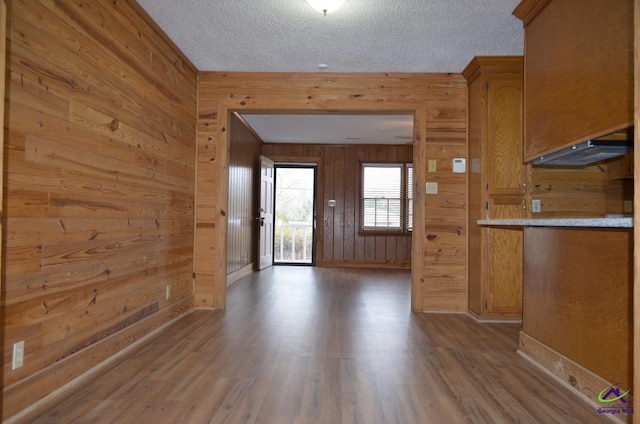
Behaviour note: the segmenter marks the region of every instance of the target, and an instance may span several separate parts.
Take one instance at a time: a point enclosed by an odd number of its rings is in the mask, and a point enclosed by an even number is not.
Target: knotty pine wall
[[[4,293],[3,418],[10,417],[194,306],[193,263],[197,71],[132,0],[78,2],[15,0],[8,5],[8,75],[5,162],[3,289]],[[12,345],[25,340],[24,367],[11,371]]]
[[[417,311],[466,311],[466,214],[465,209],[466,189],[465,174],[453,174],[451,161],[456,157],[466,157],[466,82],[460,74],[381,74],[293,73],[239,73],[205,72],[200,75],[199,94],[195,267],[196,304],[200,307],[226,308],[226,249],[228,198],[229,136],[230,114],[235,111],[254,112],[342,112],[413,113],[415,122],[413,156],[416,185],[415,210],[415,226],[412,239],[412,310]],[[423,189],[427,179],[439,183],[439,194],[426,196]],[[437,172],[427,173],[427,159],[437,160]]]
[[[347,145],[343,146],[329,145],[272,144],[268,143],[263,146],[263,155],[273,158],[284,158],[288,161],[302,160],[307,157],[320,157],[319,170],[318,193],[323,193],[322,198],[318,198],[318,220],[317,233],[320,247],[317,251],[317,265],[322,266],[369,266],[406,268],[411,266],[411,235],[398,236],[360,235],[360,175],[362,162],[384,162],[411,163],[413,159],[413,145]],[[335,199],[337,203],[333,209],[327,206],[328,199]]]
[[[227,274],[237,271],[255,262],[257,255],[257,223],[255,219],[258,212],[259,180],[259,160],[262,142],[247,126],[244,121],[232,114],[230,141],[229,186],[227,254]]]
[[[608,163],[603,163],[596,165],[575,168],[559,167],[546,167],[532,166],[531,171],[531,181],[529,193],[532,199],[541,199],[541,213],[531,214],[531,218],[558,218],[597,217],[609,214],[622,214],[624,210],[624,200],[632,200],[634,191],[633,180],[609,180]]]

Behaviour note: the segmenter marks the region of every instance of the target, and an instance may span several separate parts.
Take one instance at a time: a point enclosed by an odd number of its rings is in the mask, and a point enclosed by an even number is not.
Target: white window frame
[[[413,189],[412,185],[413,175],[413,168],[412,163],[400,162],[362,162],[361,167],[360,204],[360,232],[364,234],[380,233],[383,234],[411,234],[413,227]],[[365,168],[401,168],[400,183],[399,198],[391,198],[377,197],[365,198]],[[382,205],[385,201],[398,201],[399,215],[396,219],[398,225],[391,226],[377,223],[366,225],[365,214],[365,205],[374,200]],[[387,224],[389,224],[390,219],[387,219]],[[377,216],[376,211],[373,216]]]

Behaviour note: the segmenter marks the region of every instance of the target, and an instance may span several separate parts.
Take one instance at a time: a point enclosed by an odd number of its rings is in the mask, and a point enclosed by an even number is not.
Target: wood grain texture
[[[463,314],[408,314],[411,281],[409,271],[385,270],[345,270],[314,267],[276,267],[252,274],[229,288],[227,311],[196,310],[149,339],[127,358],[115,363],[11,424],[140,422],[205,424],[210,423],[316,424],[327,423],[386,423],[391,424],[436,423],[597,423],[610,421],[581,399],[517,354],[519,324],[479,324]]]
[[[520,318],[522,311],[522,230],[478,226],[477,219],[499,219],[522,218],[526,213],[523,207],[527,190],[528,167],[523,162],[522,156],[523,100],[523,60],[522,56],[500,57],[475,57],[463,72],[468,81],[469,98],[468,149],[469,165],[468,182],[469,225],[468,244],[469,249],[467,273],[468,277],[469,309],[477,318]]]
[[[620,214],[624,212],[624,200],[632,200],[634,191],[632,180],[611,180],[607,162],[596,165],[584,167],[555,167],[533,166],[531,170],[531,181],[529,187],[530,198],[541,200],[541,212],[529,216],[537,218],[560,218],[593,217],[604,216],[608,214]]]
[[[411,235],[393,236],[364,235],[360,231],[360,206],[361,164],[365,162],[386,161],[401,163],[411,163],[413,159],[413,145],[318,145],[310,146],[291,144],[266,143],[263,147],[263,154],[269,157],[284,158],[293,162],[303,160],[309,152],[313,156],[320,158],[321,176],[318,189],[322,196],[317,199],[322,226],[317,228],[321,236],[317,242],[322,244],[321,255],[317,256],[317,266],[363,266],[410,267]],[[326,205],[329,198],[337,201],[336,207],[331,208]]]
[[[525,138],[525,160],[529,161],[543,155],[610,132],[633,125],[633,0],[622,0],[614,2],[598,0],[557,0],[549,2],[525,28],[525,113],[526,117]]]
[[[134,1],[86,2],[11,1],[8,23],[6,154],[4,227],[5,256],[11,265],[3,267],[4,342],[3,347],[3,418],[9,417],[121,350],[150,331],[193,307],[193,262],[197,72]],[[25,341],[24,367],[11,370],[12,348],[17,341]]]
[[[481,252],[482,227],[477,224],[477,220],[485,218],[486,210],[484,206],[483,196],[481,188],[483,183],[482,174],[482,152],[483,124],[483,85],[480,81],[476,83],[470,83],[468,89],[468,151],[467,155],[468,179],[468,221],[467,248],[468,252]],[[467,256],[468,309],[477,315],[482,313],[482,268],[483,259],[481,254],[472,254]]]
[[[226,259],[218,247],[226,242],[226,194],[219,191],[218,184],[226,184],[228,161],[228,115],[235,111],[260,112],[369,113],[409,113],[414,115],[415,213],[416,224],[412,244],[412,257],[415,300],[412,307],[416,310],[466,310],[465,245],[465,174],[451,174],[451,162],[454,157],[466,157],[466,90],[464,80],[460,75],[430,74],[242,73],[207,72],[200,74],[197,177],[196,222],[214,224],[208,236],[196,234],[196,293],[198,306],[207,307],[224,307],[225,290],[224,277]],[[440,161],[436,177],[441,187],[441,195],[432,196],[427,203],[424,191],[427,157]],[[345,246],[324,244],[325,256]],[[211,269],[211,258],[219,262]],[[427,232],[432,238],[426,242]]]
[[[262,143],[258,136],[249,128],[243,120],[236,115],[232,115],[231,120],[229,179],[228,233],[227,242],[227,274],[231,273],[256,262],[257,253],[256,238],[257,231],[258,201],[259,196],[258,175],[259,159]]]
[[[567,357],[552,349],[540,342],[521,330],[518,353],[522,355],[545,372],[553,376],[564,385],[587,399],[591,404],[594,409],[602,409],[605,405],[598,400],[598,396],[604,388],[620,384],[606,380]],[[613,417],[612,422],[629,423],[634,414],[620,413]]]
[[[544,9],[544,7],[548,5],[551,0],[522,0],[514,10],[512,14],[522,21],[525,27]]]
[[[8,12],[6,0],[0,1],[0,98],[3,99],[0,106],[0,127],[2,130],[0,133],[0,148],[2,152],[5,151],[5,132],[6,83],[7,31]],[[3,355],[4,357],[5,335],[5,297],[4,278],[0,278],[0,329],[0,344],[3,348]],[[4,199],[5,162],[3,154],[0,160],[0,198]],[[8,259],[4,245],[6,243],[0,243],[0,268],[3,274],[6,272]],[[4,415],[4,390],[0,390],[0,421]],[[26,256],[37,255],[37,248],[35,249],[26,249],[21,256]],[[5,220],[0,218],[0,237],[4,238],[5,230]],[[5,217],[4,200],[0,203],[0,216]],[[0,369],[0,381],[4,382],[4,365]],[[28,258],[23,265],[29,267],[33,262]],[[4,383],[1,385],[4,389]]]
[[[633,231],[633,282],[633,347],[633,383],[634,393],[640,393],[640,349],[640,310],[640,241],[640,225],[635,225]],[[634,0],[634,36],[635,46],[640,46],[640,0]],[[634,118],[635,128],[640,128],[640,85],[635,84],[634,92],[635,106],[635,111]],[[634,222],[640,223],[640,190],[635,190],[633,196],[634,218]],[[634,131],[634,163],[640,164],[640,131]],[[634,48],[634,62],[635,78],[637,79],[640,74],[640,49]],[[640,185],[640,166],[635,166],[633,173],[634,177],[634,183],[637,181]],[[640,414],[635,414],[633,418],[634,424],[640,424]]]
[[[631,295],[633,275],[631,259],[633,243],[630,230],[549,228],[525,228],[525,266],[523,332],[593,372],[608,381],[626,387],[631,385],[633,356],[632,345],[632,308]]]

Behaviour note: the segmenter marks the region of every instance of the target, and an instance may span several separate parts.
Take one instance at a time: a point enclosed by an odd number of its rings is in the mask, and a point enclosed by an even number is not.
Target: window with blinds
[[[413,192],[411,188],[413,183],[413,170],[411,164],[395,163],[363,163],[362,168],[361,224],[363,231],[388,231],[407,232],[412,230],[413,210]]]
[[[405,206],[406,224],[406,231],[412,231],[413,227],[413,189],[413,169],[412,164],[405,164],[406,184],[404,185],[406,188]]]

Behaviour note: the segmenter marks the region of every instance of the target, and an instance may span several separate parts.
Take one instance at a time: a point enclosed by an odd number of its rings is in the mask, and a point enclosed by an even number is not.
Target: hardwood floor
[[[38,413],[23,417],[23,423],[271,423],[275,424],[338,423],[581,423],[610,422],[595,410],[515,353],[519,324],[479,324],[465,315],[410,314],[410,276],[408,272],[328,269],[305,267],[274,267],[242,279],[229,289],[227,311],[195,311],[158,333],[123,360],[52,401]]]

